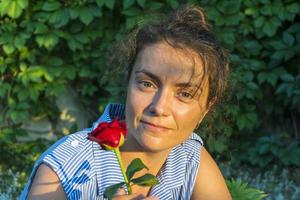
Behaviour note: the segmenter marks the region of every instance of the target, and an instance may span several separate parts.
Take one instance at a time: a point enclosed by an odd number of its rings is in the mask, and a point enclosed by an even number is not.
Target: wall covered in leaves
[[[300,26],[300,1],[282,1],[278,0],[272,1],[265,0],[255,1],[208,1],[203,3],[207,9],[209,18],[213,21],[219,36],[231,53],[231,66],[232,72],[230,94],[228,101],[215,112],[215,118],[207,123],[204,135],[209,137],[210,146],[218,152],[230,149],[227,156],[238,162],[244,161],[256,165],[265,166],[273,162],[279,162],[285,165],[300,165],[300,151],[299,147],[300,131]]]
[[[0,155],[8,155],[0,160],[1,170],[11,169],[17,171],[22,171],[25,179],[33,161],[50,143],[42,138],[37,146],[35,142],[18,139],[29,133],[23,124],[38,119],[47,119],[51,124],[51,132],[58,137],[62,136],[57,125],[61,112],[56,100],[63,94],[72,92],[80,104],[88,115],[87,122],[94,120],[108,101],[124,101],[124,93],[125,85],[124,78],[116,66],[111,66],[108,61],[115,53],[112,46],[122,39],[129,30],[150,20],[157,19],[163,14],[185,3],[201,4],[206,10],[210,21],[214,24],[215,30],[221,41],[231,53],[231,68],[232,72],[228,94],[220,105],[212,112],[198,132],[204,138],[210,150],[216,154],[222,153],[223,158],[231,160],[237,164],[244,163],[264,167],[275,162],[285,166],[300,166],[300,149],[299,145],[300,129],[300,2],[296,0],[189,0],[66,0],[0,0]],[[15,155],[16,159],[11,159],[11,155]]]

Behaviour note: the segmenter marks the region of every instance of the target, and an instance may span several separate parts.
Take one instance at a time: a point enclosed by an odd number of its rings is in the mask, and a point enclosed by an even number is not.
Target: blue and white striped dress
[[[106,188],[111,185],[124,181],[116,156],[112,151],[104,150],[98,143],[87,140],[87,134],[96,127],[101,122],[105,121],[110,122],[113,118],[124,119],[124,105],[120,104],[109,104],[100,118],[93,125],[93,127],[64,137],[58,141],[45,152],[41,156],[36,162],[30,177],[21,195],[20,199],[25,199],[29,191],[35,173],[39,165],[43,163],[51,167],[57,173],[68,199],[73,200],[81,200],[104,199],[103,194]],[[191,198],[192,193],[196,177],[200,162],[200,150],[203,143],[200,137],[194,133],[183,143],[174,147],[168,156],[166,161],[159,172],[158,178],[160,183],[151,189],[150,195],[157,197],[161,200],[187,200]]]

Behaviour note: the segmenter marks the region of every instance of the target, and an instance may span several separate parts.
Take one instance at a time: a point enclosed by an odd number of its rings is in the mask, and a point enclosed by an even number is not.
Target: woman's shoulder
[[[93,142],[88,140],[87,136],[90,131],[89,130],[86,130],[65,136],[57,141],[49,148],[45,151],[35,163],[32,172],[28,181],[22,193],[21,199],[25,198],[28,193],[36,173],[40,166],[46,166],[54,172],[57,176],[61,184],[64,189],[68,188],[67,196],[71,195],[74,192],[76,192],[78,187],[83,187],[83,185],[94,185],[93,182],[95,180],[94,175],[96,173],[91,170],[94,164],[93,149]]]
[[[190,161],[194,161],[198,163],[200,162],[200,153],[202,148],[204,144],[203,141],[200,136],[195,133],[192,133],[190,137],[182,144],[183,148],[184,148],[187,155],[188,160]]]
[[[63,137],[53,144],[48,150],[44,152],[40,158],[40,159],[45,160],[50,159],[54,159],[62,164],[66,162],[69,159],[75,157],[73,156],[78,156],[78,154],[83,154],[85,153],[84,149],[91,148],[92,146],[92,142],[87,139],[87,136],[89,132],[88,130],[84,130],[84,131],[77,132]]]
[[[200,144],[202,147],[204,143],[203,142],[202,138],[197,134],[193,132],[190,136],[186,141],[185,143],[190,144],[188,145],[196,144]]]

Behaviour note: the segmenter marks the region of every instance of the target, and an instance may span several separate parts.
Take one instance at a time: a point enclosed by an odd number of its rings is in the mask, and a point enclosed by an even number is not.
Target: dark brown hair
[[[221,46],[212,30],[212,28],[208,21],[202,8],[198,6],[193,6],[185,6],[173,11],[169,17],[158,22],[151,23],[135,29],[124,42],[121,49],[124,57],[125,55],[125,63],[123,62],[127,67],[128,75],[128,80],[129,78],[137,56],[140,51],[148,45],[162,42],[166,42],[175,48],[186,49],[191,49],[201,57],[204,65],[204,72],[208,75],[209,85],[209,91],[208,102],[213,102],[219,99],[226,88],[229,71],[228,64],[228,55],[224,48]]]

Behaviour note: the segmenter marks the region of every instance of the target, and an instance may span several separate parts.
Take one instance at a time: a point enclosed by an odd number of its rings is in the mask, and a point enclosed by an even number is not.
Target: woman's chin
[[[144,151],[151,152],[162,152],[167,150],[171,148],[171,146],[167,144],[167,143],[166,139],[160,137],[154,136],[150,133],[144,132],[139,135],[140,136],[137,140],[139,144],[142,148]]]

